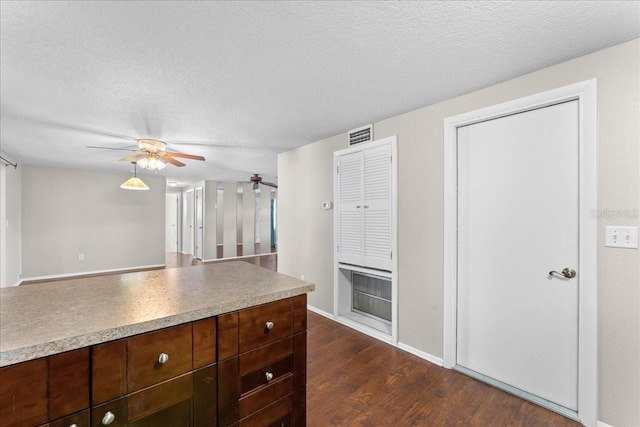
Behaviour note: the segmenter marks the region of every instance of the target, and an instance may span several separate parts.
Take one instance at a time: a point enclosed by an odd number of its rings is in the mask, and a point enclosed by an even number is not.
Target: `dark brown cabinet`
[[[256,426],[305,426],[306,376],[306,294],[227,314],[175,326],[10,366],[0,369],[0,427],[98,427],[107,426],[152,427],[164,425],[175,427]]]
[[[219,412],[218,425],[222,427],[231,426],[305,426],[306,419],[306,294],[270,303],[226,315],[220,318],[218,333],[219,347],[225,349],[224,355],[220,355],[218,408]]]
[[[122,426],[138,427],[159,425],[209,427],[216,426],[217,412],[216,325],[216,318],[210,318],[134,336],[129,338],[98,345],[92,347],[92,390],[91,427]]]

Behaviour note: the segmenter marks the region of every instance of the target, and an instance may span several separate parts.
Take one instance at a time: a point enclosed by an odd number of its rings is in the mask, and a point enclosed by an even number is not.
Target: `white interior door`
[[[194,256],[199,259],[203,259],[204,235],[204,218],[203,189],[200,187],[195,189],[195,247]]]
[[[185,226],[183,248],[184,253],[194,255],[194,191],[190,190],[185,193],[185,215],[184,220]]]
[[[580,274],[579,265],[579,101],[570,101],[458,128],[458,226],[457,340],[456,365],[468,372],[502,384],[572,411],[578,410],[578,303]],[[560,272],[565,268],[576,270],[578,276],[571,279],[548,274],[553,270]]]
[[[179,195],[176,193],[166,193],[166,210],[165,219],[166,223],[165,240],[165,252],[178,252],[178,221]]]

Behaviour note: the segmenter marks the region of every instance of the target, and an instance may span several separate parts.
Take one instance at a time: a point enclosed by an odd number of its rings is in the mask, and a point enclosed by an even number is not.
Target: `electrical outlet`
[[[638,227],[607,226],[605,232],[605,246],[610,247],[637,249],[638,247]]]
[[[300,277],[302,279],[300,280],[305,280],[305,277],[303,273]]]
[[[78,256],[78,260],[83,261],[84,259],[84,254],[80,253]]]

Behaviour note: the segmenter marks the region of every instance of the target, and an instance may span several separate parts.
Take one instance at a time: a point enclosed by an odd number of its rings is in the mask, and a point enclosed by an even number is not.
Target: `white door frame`
[[[456,364],[457,261],[457,127],[571,100],[579,100],[579,168],[580,172],[579,213],[579,272],[580,276],[578,334],[578,419],[585,425],[595,427],[597,422],[597,221],[591,214],[597,207],[597,80],[593,79],[497,105],[444,119],[444,314],[443,347],[443,367],[453,368]]]

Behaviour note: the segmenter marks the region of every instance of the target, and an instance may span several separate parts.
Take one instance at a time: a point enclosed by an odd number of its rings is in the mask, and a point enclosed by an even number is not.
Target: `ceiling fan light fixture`
[[[160,170],[167,166],[167,163],[162,160],[154,153],[150,153],[145,157],[144,157],[137,162],[138,165],[145,169],[152,170]]]

